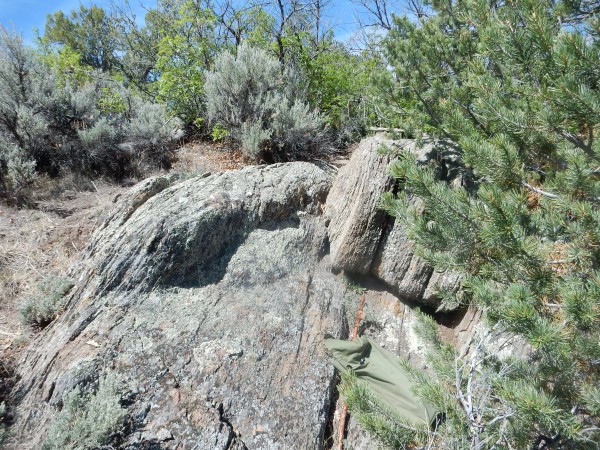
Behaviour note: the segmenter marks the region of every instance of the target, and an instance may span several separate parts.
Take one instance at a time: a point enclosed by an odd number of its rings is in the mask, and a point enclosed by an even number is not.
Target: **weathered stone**
[[[446,308],[440,306],[440,300],[437,294],[438,290],[453,290],[458,289],[460,282],[459,276],[455,273],[435,271],[418,256],[414,252],[414,244],[407,237],[405,228],[398,222],[390,218],[390,224],[384,232],[383,238],[374,259],[371,269],[372,273],[387,284],[394,293],[402,298],[428,306],[435,309],[446,310]]]
[[[348,303],[347,286],[330,269],[370,275],[361,278],[373,282],[372,274],[384,281],[367,290],[366,316],[361,331],[387,348],[424,368],[423,347],[412,328],[416,315],[399,298],[438,307],[434,284],[451,289],[459,284],[456,276],[435,272],[416,256],[403,228],[378,208],[381,194],[394,186],[387,170],[391,158],[376,151],[381,146],[410,148],[423,163],[434,155],[432,144],[416,150],[414,141],[394,141],[378,136],[364,140],[333,182],[330,175],[310,163],[294,163],[251,168],[220,174],[207,174],[182,181],[175,175],[145,180],[118,202],[110,218],[102,225],[69,275],[78,280],[59,319],[34,338],[18,365],[19,381],[11,396],[11,412],[15,412],[11,449],[39,449],[66,396],[76,385],[85,386],[107,373],[115,373],[122,384],[128,425],[112,446],[128,450],[151,449],[287,450],[323,448],[326,430],[332,419],[336,376],[322,342],[325,332],[343,338],[354,321],[355,303]],[[366,435],[355,433],[354,448],[370,448],[373,444]]]
[[[395,142],[382,136],[378,135],[362,141],[354,151],[349,162],[340,169],[328,196],[325,211],[325,217],[329,221],[328,228],[333,269],[363,274],[368,273],[380,239],[386,215],[379,207],[381,195],[392,188],[394,182],[387,171],[391,156],[379,154],[378,149],[384,146],[391,146]]]
[[[434,270],[420,258],[414,254],[414,245],[407,237],[405,228],[398,222],[390,217],[390,226],[385,230],[383,238],[374,259],[371,269],[372,273],[391,287],[395,293],[403,298],[414,301],[421,300]]]
[[[109,221],[99,230],[72,274],[79,278],[63,315],[34,339],[19,364],[20,380],[13,393],[16,416],[14,448],[40,448],[65,396],[73,387],[109,372],[117,375],[125,391],[129,427],[120,440],[118,448],[205,449],[321,449],[333,394],[334,370],[321,343],[325,331],[341,337],[346,327],[342,303],[346,288],[331,272],[326,250],[326,229],[319,215],[330,184],[330,177],[313,164],[292,163],[193,178],[176,184],[164,177],[145,182],[120,203]]]
[[[391,161],[390,152],[377,152],[381,148],[413,152],[420,163],[426,163],[439,154],[440,143],[432,141],[418,147],[414,140],[390,140],[379,134],[361,142],[354,152],[348,164],[340,169],[327,198],[325,216],[329,222],[328,228],[333,269],[362,274],[370,272],[386,283],[395,294],[406,300],[423,304],[437,309],[441,306],[436,292],[436,288],[453,289],[458,288],[459,278],[453,274],[439,273],[414,254],[414,245],[407,237],[405,228],[379,208],[382,193],[393,190],[394,182],[388,172],[388,167]]]

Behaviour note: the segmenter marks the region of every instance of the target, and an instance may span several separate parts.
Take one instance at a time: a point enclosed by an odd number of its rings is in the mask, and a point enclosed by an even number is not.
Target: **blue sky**
[[[33,29],[36,28],[43,32],[47,15],[60,10],[67,12],[78,7],[80,3],[87,6],[94,4],[109,9],[112,0],[0,0],[0,24],[1,24],[22,34],[26,42],[30,43],[34,37]],[[355,29],[355,17],[358,11],[356,6],[349,0],[333,0],[328,11],[330,25],[334,27],[338,38],[344,39],[350,36]],[[139,16],[143,18],[143,11],[140,4],[142,4],[147,8],[156,6],[157,0],[130,0],[130,4],[140,12]]]
[[[37,28],[43,33],[47,15],[60,10],[67,12],[78,8],[80,3],[87,6],[94,4],[105,8],[110,9],[111,0],[4,0],[0,0],[0,23],[6,27],[13,29],[22,34],[26,42],[30,42],[34,36],[33,28]],[[143,0],[143,4],[151,7],[156,5],[156,0]],[[131,5],[136,6],[141,3],[137,0],[131,0]]]

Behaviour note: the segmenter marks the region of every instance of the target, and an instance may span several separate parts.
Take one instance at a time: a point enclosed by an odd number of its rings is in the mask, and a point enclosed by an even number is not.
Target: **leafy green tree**
[[[480,334],[467,351],[461,352],[438,339],[434,321],[425,318],[421,332],[433,343],[429,362],[437,377],[414,373],[419,383],[419,394],[444,412],[444,419],[427,438],[413,430],[376,420],[378,416],[366,416],[372,428],[389,446],[399,445],[408,439],[431,448],[548,448],[573,449],[598,448],[600,437],[600,271],[600,184],[598,180],[600,145],[595,137],[600,128],[600,56],[598,2],[534,0],[504,1],[474,0],[435,0],[427,3],[428,11],[417,20],[396,17],[385,46],[396,77],[415,109],[402,120],[416,133],[453,140],[459,147],[461,161],[474,177],[475,187],[470,189],[438,179],[435,165],[421,167],[413,156],[403,153],[391,171],[401,186],[401,194],[385,196],[383,205],[406,224],[423,257],[437,268],[462,272],[462,288],[452,300],[484,310],[488,331]],[[500,349],[523,348],[522,358]],[[420,199],[420,207],[411,206],[415,197]],[[355,392],[352,383],[345,389]]]
[[[42,41],[47,44],[65,45],[81,55],[82,62],[92,67],[106,71],[113,69],[116,65],[118,46],[118,39],[115,19],[102,8],[95,5],[88,7],[80,5],[78,10],[72,10],[68,15],[61,11],[48,15],[46,20],[45,31]]]
[[[156,99],[166,105],[168,109],[179,116],[187,124],[200,123],[204,115],[203,95],[204,71],[209,69],[217,51],[216,28],[216,18],[213,10],[206,3],[189,0],[162,0],[156,9],[149,12],[146,17],[148,23],[155,37],[157,54],[154,69],[156,77],[155,87]]]
[[[339,131],[362,132],[365,126],[388,124],[396,118],[386,112],[386,107],[390,102],[389,97],[393,88],[391,74],[385,67],[385,61],[377,55],[363,53],[357,54],[350,51],[343,45],[330,39],[321,42],[319,51],[299,51],[299,65],[310,103],[321,110],[327,117],[330,125]]]

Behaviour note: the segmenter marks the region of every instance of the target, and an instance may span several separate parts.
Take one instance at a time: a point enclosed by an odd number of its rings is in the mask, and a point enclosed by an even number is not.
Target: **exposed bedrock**
[[[312,164],[295,163],[253,168],[192,179],[174,184],[172,179],[160,177],[144,182],[119,204],[72,271],[79,280],[63,315],[35,338],[19,365],[20,380],[12,396],[17,404],[14,427],[21,448],[40,449],[48,427],[57,416],[64,396],[93,373],[116,372],[125,389],[132,426],[118,448],[239,449],[321,449],[333,391],[334,370],[325,353],[321,338],[326,331],[341,336],[346,325],[341,309],[346,286],[331,273],[328,259],[326,229],[319,217],[332,177]]]
[[[437,293],[438,289],[452,290],[458,288],[459,280],[455,273],[436,272],[414,253],[414,244],[408,240],[405,228],[382,210],[379,205],[382,194],[394,189],[394,181],[390,175],[388,168],[391,162],[390,152],[381,152],[382,148],[414,152],[419,162],[425,163],[433,158],[437,158],[449,147],[439,142],[428,143],[418,148],[413,140],[391,140],[379,135],[363,140],[354,152],[348,164],[341,168],[333,184],[326,203],[325,214],[328,224],[333,269],[362,274],[370,273],[385,282],[393,292],[401,298],[437,309],[440,305]],[[457,174],[450,172],[449,176],[453,177]]]
[[[356,294],[349,292],[339,270],[379,279],[369,291],[363,332],[375,337],[382,345],[423,365],[422,346],[412,331],[415,316],[410,307],[397,298],[436,307],[435,285],[441,283],[452,289],[459,281],[450,274],[435,273],[417,257],[402,227],[379,209],[380,195],[395,186],[387,171],[389,157],[375,151],[381,145],[415,147],[411,141],[390,141],[378,136],[362,141],[347,165],[335,175],[313,164],[301,162],[252,167],[219,174],[207,174],[184,180],[172,175],[145,180],[116,202],[113,213],[96,232],[69,275],[77,281],[60,316],[33,339],[17,365],[19,380],[12,393],[10,407],[15,420],[10,448],[39,449],[61,410],[65,396],[77,386],[91,386],[107,372],[118,376],[126,417],[124,430],[112,437],[111,446],[122,449],[321,450],[331,436],[336,376],[323,344],[324,333],[346,338],[356,310]],[[435,153],[431,144],[419,152],[424,162]]]

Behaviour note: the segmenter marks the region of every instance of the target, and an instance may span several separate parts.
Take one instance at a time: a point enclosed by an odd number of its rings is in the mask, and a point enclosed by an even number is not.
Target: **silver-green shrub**
[[[64,305],[64,299],[66,295],[73,286],[73,282],[70,278],[62,276],[48,276],[42,281],[38,287],[38,292],[34,295],[27,298],[21,308],[21,314],[23,322],[29,325],[40,327],[44,327],[54,319]]]
[[[264,129],[260,122],[247,122],[242,124],[239,133],[239,139],[243,149],[246,154],[254,159],[259,159],[262,150],[271,137],[271,133],[269,129]]]
[[[141,159],[153,165],[166,166],[171,158],[172,142],[176,137],[177,131],[182,129],[182,122],[175,116],[168,116],[166,109],[161,105],[135,97],[130,100],[131,106],[131,114],[129,122],[125,124],[123,132],[123,139],[132,150],[143,156]]]
[[[79,385],[64,397],[62,410],[48,431],[48,437],[41,450],[84,450],[97,448],[108,444],[113,436],[119,433],[122,429],[125,412],[121,405],[121,398],[118,379],[113,375],[108,375],[100,380],[96,392],[85,393]]]
[[[320,144],[324,136],[324,121],[318,113],[311,111],[307,103],[300,98],[293,98],[294,89],[290,88],[291,75],[283,67],[278,60],[270,56],[263,50],[243,44],[237,49],[237,55],[227,52],[222,53],[216,58],[214,71],[207,73],[205,83],[205,95],[208,119],[229,131],[231,137],[241,143],[244,151],[248,155],[258,160],[268,148],[274,158],[296,159]]]
[[[109,74],[91,70],[81,79],[71,79],[38,53],[24,45],[20,37],[0,26],[0,197],[17,198],[17,189],[30,182],[30,172],[42,172],[55,176],[67,171],[88,174],[93,176],[106,175],[117,178],[142,175],[134,172],[141,167],[164,166],[168,161],[177,123],[167,118],[164,107],[144,100],[121,81],[113,78]],[[15,168],[23,168],[18,175]]]
[[[22,199],[27,197],[30,189],[37,177],[35,169],[36,162],[26,156],[25,152],[21,148],[11,145],[3,148],[0,142],[0,151],[4,150],[4,162],[6,166],[5,182],[6,184],[6,191],[10,192],[12,200],[16,203],[21,203]]]

